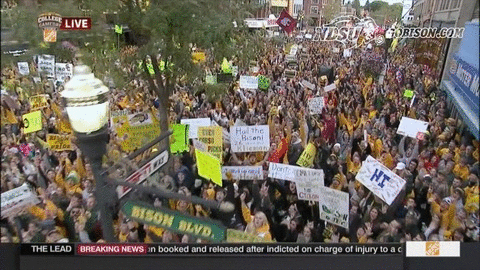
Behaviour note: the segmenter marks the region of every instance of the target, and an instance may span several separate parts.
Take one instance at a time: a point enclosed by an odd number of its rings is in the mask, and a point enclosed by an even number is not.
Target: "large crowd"
[[[438,77],[414,62],[415,47],[409,43],[399,46],[394,53],[381,47],[357,48],[349,58],[333,49],[338,44],[288,40],[301,46],[293,76],[286,76],[285,70],[289,68],[284,48],[268,41],[263,55],[258,56],[256,73],[272,79],[267,91],[242,89],[233,84],[219,100],[210,100],[205,94],[185,85],[177,86],[170,100],[170,123],[180,123],[181,119],[208,117],[227,130],[239,120],[248,125],[269,125],[271,146],[269,152],[234,153],[228,140],[224,141],[223,166],[262,166],[266,172],[271,162],[295,165],[308,143],[314,144],[317,150],[311,169],[323,169],[325,186],[350,194],[348,229],[325,222],[319,215],[318,202],[297,199],[296,183],[280,179],[248,180],[224,179],[222,188],[198,176],[193,143],[187,152],[173,156],[173,174],[159,173],[148,183],[154,187],[218,202],[232,202],[235,206],[234,212],[223,212],[185,201],[172,200],[141,194],[132,194],[156,206],[163,206],[185,214],[219,221],[227,228],[241,231],[269,241],[306,243],[313,242],[356,242],[360,243],[399,242],[414,240],[436,240],[479,241],[479,143],[462,125],[461,120],[454,118],[439,84]],[[2,70],[2,96],[8,95],[11,102],[2,102],[1,153],[1,193],[6,192],[27,183],[38,195],[39,203],[1,219],[1,242],[103,242],[95,195],[95,181],[90,165],[73,141],[73,151],[51,151],[46,143],[46,134],[71,134],[71,128],[59,104],[59,95],[46,80],[35,84],[13,67]],[[369,154],[406,181],[405,186],[392,204],[388,205],[354,178]],[[119,212],[115,213],[115,233],[120,242],[191,242],[206,241],[136,222]],[[127,109],[131,112],[157,112],[158,99],[140,76],[123,89],[112,88],[111,111]],[[49,96],[49,106],[43,109],[43,130],[25,135],[21,116],[30,110],[25,87]],[[429,128],[424,138],[413,139],[396,133],[403,116],[428,122]],[[121,148],[121,138],[111,136],[106,163],[112,164],[128,154]],[[321,115],[309,115],[307,101],[318,96],[324,96],[325,107]],[[330,67],[336,75],[332,78],[321,76],[321,67]],[[415,99],[404,97],[404,89],[414,89]],[[336,90],[324,93],[324,85],[336,83]],[[304,87],[303,80],[316,85],[315,90]],[[252,70],[239,70],[239,75],[252,75]]]

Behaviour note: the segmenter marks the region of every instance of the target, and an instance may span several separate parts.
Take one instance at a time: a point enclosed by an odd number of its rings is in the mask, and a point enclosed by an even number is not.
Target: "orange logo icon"
[[[440,254],[440,242],[436,241],[427,241],[426,244],[426,255],[429,256],[439,256]]]

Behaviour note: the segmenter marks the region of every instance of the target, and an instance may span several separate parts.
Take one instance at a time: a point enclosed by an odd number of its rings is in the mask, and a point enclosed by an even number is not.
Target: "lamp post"
[[[100,209],[100,218],[103,235],[103,239],[108,242],[116,242],[113,227],[113,209],[112,204],[116,199],[113,186],[107,182],[105,177],[102,174],[102,159],[106,152],[106,147],[109,139],[108,132],[108,118],[109,112],[108,89],[100,80],[96,78],[88,66],[80,64],[74,67],[73,76],[70,81],[65,84],[65,90],[61,94],[72,128],[76,134],[79,147],[84,155],[89,159],[96,182],[96,189],[95,196]]]

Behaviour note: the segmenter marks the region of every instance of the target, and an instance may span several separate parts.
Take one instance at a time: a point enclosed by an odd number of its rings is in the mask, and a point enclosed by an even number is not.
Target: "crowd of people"
[[[415,47],[410,43],[399,46],[394,53],[379,47],[354,49],[349,57],[334,49],[339,44],[288,40],[302,46],[296,56],[296,66],[289,65],[284,48],[271,42],[266,43],[265,54],[258,56],[255,74],[247,68],[239,71],[239,75],[264,75],[272,81],[267,91],[241,89],[236,83],[218,100],[212,100],[204,93],[195,91],[187,86],[178,86],[170,98],[170,123],[180,123],[181,119],[209,117],[227,131],[239,120],[248,125],[269,125],[271,146],[268,152],[234,153],[227,138],[224,142],[223,166],[262,166],[266,172],[271,162],[295,165],[308,143],[312,143],[317,149],[311,169],[323,169],[325,186],[348,193],[350,200],[348,229],[323,221],[319,215],[318,202],[298,199],[295,182],[266,177],[262,180],[224,179],[222,188],[198,176],[193,143],[189,151],[173,156],[173,172],[157,174],[147,182],[154,187],[218,202],[230,202],[236,206],[234,212],[223,212],[186,201],[172,200],[136,193],[131,194],[156,206],[163,206],[188,215],[216,220],[228,228],[241,231],[267,241],[307,243],[312,242],[349,242],[368,243],[431,240],[479,241],[479,143],[462,125],[461,120],[454,119],[436,76],[425,71],[422,65],[414,63]],[[1,242],[103,242],[95,194],[95,181],[90,165],[72,140],[73,149],[69,151],[51,151],[46,143],[46,134],[71,134],[71,128],[59,104],[59,94],[45,81],[33,84],[25,77],[21,77],[15,68],[2,70],[2,96],[9,95],[11,102],[2,102],[1,154],[2,158],[1,189],[3,193],[27,183],[38,195],[39,203],[2,219]],[[392,204],[388,205],[354,178],[368,156],[372,156],[407,182]],[[133,221],[120,211],[114,213],[116,237],[122,242],[193,242],[206,241]],[[111,110],[128,110],[132,112],[157,112],[158,99],[140,76],[124,89],[112,89]],[[28,84],[38,93],[49,95],[49,106],[42,109],[44,128],[36,133],[24,134],[21,116],[30,111],[23,84]],[[428,131],[423,138],[414,139],[396,134],[403,116],[429,122]],[[121,147],[121,138],[111,136],[105,164],[112,164],[127,154]],[[325,104],[322,114],[310,116],[307,105],[308,99],[324,96]],[[330,67],[335,73],[333,80],[320,74],[322,67]],[[403,96],[405,89],[415,90],[414,99]],[[336,90],[325,92],[324,85],[336,83]],[[304,86],[303,80],[317,86],[313,90]],[[286,69],[296,71],[288,76]]]

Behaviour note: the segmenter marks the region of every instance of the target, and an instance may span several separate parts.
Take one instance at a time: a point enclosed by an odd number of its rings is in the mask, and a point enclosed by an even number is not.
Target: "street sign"
[[[127,177],[125,181],[131,183],[140,184],[146,180],[150,176],[167,163],[168,159],[168,153],[166,150],[159,154],[158,154],[143,166],[128,177]],[[117,189],[118,197],[120,198],[124,197],[127,193],[131,191],[130,187],[119,186]]]
[[[128,217],[140,223],[147,224],[151,226],[158,227],[181,234],[187,234],[196,238],[200,238],[215,242],[220,242],[226,239],[226,228],[215,221],[197,218],[185,215],[179,212],[160,207],[154,207],[142,202],[127,201],[122,208],[122,212]]]

